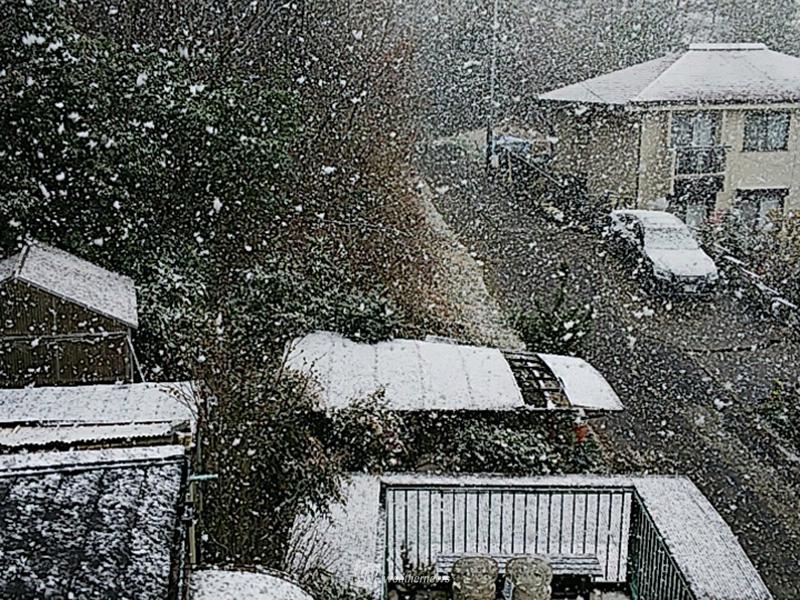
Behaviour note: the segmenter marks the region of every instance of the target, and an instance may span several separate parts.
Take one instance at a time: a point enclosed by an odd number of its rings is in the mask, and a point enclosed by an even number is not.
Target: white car
[[[655,281],[663,287],[675,291],[685,293],[700,293],[708,291],[719,280],[718,270],[714,262],[700,247],[687,225],[677,217],[667,212],[643,210],[615,210],[610,213],[610,232],[612,236],[623,243],[628,252],[645,264]]]

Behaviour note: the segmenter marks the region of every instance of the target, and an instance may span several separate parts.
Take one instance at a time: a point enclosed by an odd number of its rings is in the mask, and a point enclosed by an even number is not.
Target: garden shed
[[[51,246],[32,241],[18,253],[0,262],[0,384],[4,387],[22,387],[30,385],[68,385],[82,383],[132,382],[138,368],[130,337],[138,325],[135,285],[132,279],[112,272]]]

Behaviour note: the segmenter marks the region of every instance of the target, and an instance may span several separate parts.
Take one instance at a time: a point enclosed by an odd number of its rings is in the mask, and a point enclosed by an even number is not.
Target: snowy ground
[[[502,311],[493,297],[486,288],[483,275],[483,263],[476,260],[460,242],[455,234],[439,213],[433,201],[437,193],[444,191],[440,188],[438,192],[433,190],[421,179],[417,187],[420,203],[426,215],[429,229],[437,242],[434,250],[437,254],[440,273],[430,284],[454,307],[456,312],[452,319],[466,332],[467,341],[474,343],[505,348],[521,348],[521,342],[508,326]]]
[[[544,217],[530,201],[501,195],[485,186],[481,163],[463,157],[452,161],[445,147],[435,147],[419,162],[435,194],[435,204],[470,252],[486,265],[487,284],[503,308],[552,290],[551,278],[566,264],[573,280],[573,296],[583,302],[593,302],[597,312],[593,336],[585,356],[612,384],[629,410],[609,418],[601,435],[614,470],[686,474],[694,480],[733,528],[777,598],[796,599],[800,597],[800,518],[796,510],[800,489],[800,465],[782,443],[752,420],[745,408],[763,398],[776,378],[797,379],[800,362],[800,344],[775,324],[755,320],[732,295],[723,294],[706,300],[672,302],[648,297],[637,281],[597,235],[569,229]]]

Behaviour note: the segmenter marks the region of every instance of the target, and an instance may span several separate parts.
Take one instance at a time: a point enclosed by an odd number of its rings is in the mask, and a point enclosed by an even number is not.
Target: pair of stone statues
[[[504,596],[508,600],[551,600],[552,569],[546,562],[532,557],[518,557],[508,561],[505,571],[506,583]],[[495,600],[498,566],[496,561],[488,557],[477,556],[475,557],[463,557],[456,561],[452,570],[454,600]]]

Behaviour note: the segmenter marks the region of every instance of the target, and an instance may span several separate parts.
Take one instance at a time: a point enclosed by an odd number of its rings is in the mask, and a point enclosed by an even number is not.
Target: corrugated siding
[[[127,340],[128,330],[125,325],[35,288],[18,282],[8,282],[0,286],[0,387],[19,387],[27,385],[55,385],[85,383],[108,383],[131,380],[131,356]]]
[[[110,332],[127,331],[127,327],[123,324],[93,312],[81,306],[62,299],[35,288],[19,282],[8,282],[0,286],[0,324],[2,328],[0,335],[39,335],[68,334],[105,331]]]

